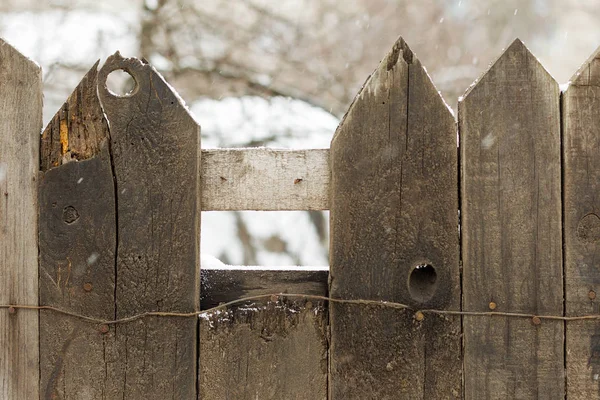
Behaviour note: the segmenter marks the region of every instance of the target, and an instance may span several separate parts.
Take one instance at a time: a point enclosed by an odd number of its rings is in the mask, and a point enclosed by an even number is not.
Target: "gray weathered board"
[[[281,299],[267,299],[245,303],[223,310],[211,311],[201,316],[199,344],[200,350],[200,398],[204,400],[237,399],[243,400],[266,399],[303,399],[310,400],[327,399],[327,325],[328,313],[321,300],[282,297]],[[323,296],[327,294],[327,270],[286,271],[239,269],[202,269],[203,306],[207,308],[244,297],[276,293],[288,293]]]
[[[37,186],[39,135],[42,124],[42,76],[40,67],[20,53],[0,38],[0,274],[0,304],[21,304],[38,305]],[[39,346],[38,313],[34,310],[18,310],[11,314],[8,309],[0,309],[0,398],[6,400],[38,399],[38,350]]]
[[[520,40],[516,40],[468,92],[459,104],[459,125],[461,156],[463,287],[463,308],[469,311],[490,311],[490,302],[496,305],[495,311],[561,316],[563,311],[563,290],[561,224],[561,169],[558,85]],[[564,399],[563,321],[544,320],[535,326],[530,318],[464,316],[465,399]]]
[[[219,210],[324,210],[329,208],[329,188],[330,174],[328,149],[294,150],[282,150],[263,148],[248,148],[246,149],[226,149],[204,150],[202,154],[202,206],[204,211]]]
[[[565,245],[565,305],[566,315],[571,317],[599,313],[600,270],[598,266],[600,247],[600,56],[598,49],[572,78],[569,87],[563,94],[562,110],[563,120],[564,237]],[[566,325],[566,346],[567,398],[573,400],[596,399],[600,398],[600,323],[596,321],[569,321]]]
[[[199,183],[200,157],[199,128],[167,84],[149,65],[134,59],[123,59],[118,53],[109,58],[99,72],[93,67],[42,135],[42,176],[40,188],[40,299],[44,303],[86,316],[109,320],[129,317],[149,311],[193,312],[199,310]],[[42,394],[44,399],[115,398],[148,399],[195,398],[197,390],[197,322],[194,318],[148,317],[116,325],[97,325],[72,317],[44,311],[41,318],[42,357],[40,366]],[[109,92],[105,84],[107,75],[115,69],[123,69],[133,76],[136,85],[133,93],[120,97]]]
[[[380,300],[404,303],[414,307],[450,309],[460,309],[456,123],[418,59],[400,38],[363,87],[338,128],[331,144],[331,246],[330,295],[335,298]],[[427,314],[422,322],[415,320],[415,311],[372,306],[330,303],[331,336],[329,389],[331,400],[362,399],[424,399],[461,397],[461,366],[460,317]]]

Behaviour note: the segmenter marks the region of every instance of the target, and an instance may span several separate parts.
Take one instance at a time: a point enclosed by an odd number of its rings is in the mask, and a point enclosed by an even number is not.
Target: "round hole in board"
[[[422,303],[429,301],[435,293],[437,286],[437,274],[435,268],[429,264],[419,264],[413,268],[410,274],[408,284],[409,293],[413,300]]]
[[[133,77],[130,73],[122,69],[116,69],[108,74],[106,81],[106,86],[109,92],[113,95],[119,97],[125,97],[130,96],[134,94],[137,88],[137,83]]]

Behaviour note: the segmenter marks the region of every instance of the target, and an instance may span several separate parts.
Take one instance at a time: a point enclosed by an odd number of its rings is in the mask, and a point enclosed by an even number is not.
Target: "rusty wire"
[[[34,310],[46,310],[73,317],[92,323],[107,325],[113,325],[135,321],[147,317],[173,317],[184,318],[197,317],[210,314],[237,305],[251,301],[285,298],[299,298],[307,300],[314,300],[345,304],[376,306],[381,307],[409,310],[415,312],[415,318],[419,321],[423,320],[425,314],[472,316],[530,318],[537,325],[543,320],[575,321],[588,320],[600,320],[600,314],[566,317],[568,316],[548,315],[494,311],[485,312],[429,309],[417,309],[405,304],[377,300],[332,298],[327,296],[316,295],[281,293],[267,294],[243,297],[205,310],[184,313],[180,312],[169,312],[155,311],[145,312],[122,318],[111,320],[106,320],[83,315],[56,307],[44,305],[39,306],[33,305],[12,305],[0,304],[0,309],[8,309],[10,314],[15,314],[17,309]]]

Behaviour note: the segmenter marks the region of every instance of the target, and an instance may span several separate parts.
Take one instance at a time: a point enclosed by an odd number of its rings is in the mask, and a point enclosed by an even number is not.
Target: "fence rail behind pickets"
[[[106,398],[147,399],[480,399],[600,399],[600,317],[596,298],[600,277],[595,255],[600,249],[600,197],[596,195],[600,170],[599,51],[580,68],[564,92],[520,40],[513,42],[458,102],[458,124],[415,54],[400,38],[364,85],[335,132],[330,149],[307,150],[245,149],[200,149],[200,129],[176,93],[147,62],[114,54],[102,66],[94,65],[39,137],[41,126],[41,71],[7,43],[0,41],[0,270],[0,397],[54,399]],[[200,267],[200,212],[211,210],[330,210],[330,268]],[[120,68],[134,77],[135,90],[121,97],[106,89],[106,76]]]

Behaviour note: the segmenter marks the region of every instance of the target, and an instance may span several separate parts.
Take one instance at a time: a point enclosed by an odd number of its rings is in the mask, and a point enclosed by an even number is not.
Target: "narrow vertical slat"
[[[563,116],[564,235],[565,243],[565,308],[567,316],[572,317],[600,313],[600,305],[597,298],[600,293],[600,270],[598,266],[600,250],[600,50],[597,50],[573,77],[568,88],[563,94],[562,112]],[[596,399],[600,398],[600,322],[595,321],[568,321],[566,327],[566,350],[567,398],[573,400]]]
[[[39,188],[39,287],[41,304],[55,307],[85,316],[105,320],[114,320],[116,223],[114,186],[108,142],[109,132],[97,95],[97,62],[86,75],[45,129],[41,138],[41,170]],[[40,381],[41,399],[118,398],[121,393],[119,379],[122,369],[115,359],[112,333],[102,331],[104,327],[70,316],[43,309],[40,314]]]
[[[559,93],[558,85],[518,38],[474,86],[459,104],[459,125],[461,156],[463,288],[463,306],[466,311],[491,311],[561,316],[563,312],[563,290],[561,224],[561,187]],[[464,316],[464,351],[465,399],[493,398],[498,399],[564,399],[563,321],[542,320],[537,326],[532,318]]]
[[[331,236],[330,294],[333,298],[378,300],[403,303],[411,306],[412,310],[331,302],[330,307],[331,346],[330,351],[330,399],[424,399],[461,397],[461,373],[460,320],[458,316],[426,314],[424,320],[415,319],[415,309],[430,308],[458,310],[460,306],[458,229],[457,150],[455,121],[420,63],[403,40],[399,39],[357,96],[333,138],[330,157],[332,168],[331,195]]]
[[[108,59],[99,72],[98,91],[103,110],[109,123],[110,136],[109,145],[114,186],[117,235],[115,251],[115,318],[125,318],[151,311],[187,313],[199,311],[200,265],[199,261],[200,197],[200,129],[177,94],[149,64],[133,58],[124,58],[117,53]],[[116,342],[118,358],[113,360],[122,370],[120,377],[122,399],[194,399],[197,395],[197,346],[198,318],[166,317],[147,317],[109,327]],[[106,86],[107,75],[118,69],[124,70],[134,78],[135,86],[131,93],[121,96],[113,95]]]
[[[0,38],[0,304],[19,304],[38,305],[37,218],[37,176],[39,161],[39,135],[42,125],[42,90],[41,69]],[[38,399],[39,374],[38,370],[39,346],[38,312],[34,310],[18,310],[11,314],[7,308],[0,311],[0,398],[8,400]]]

